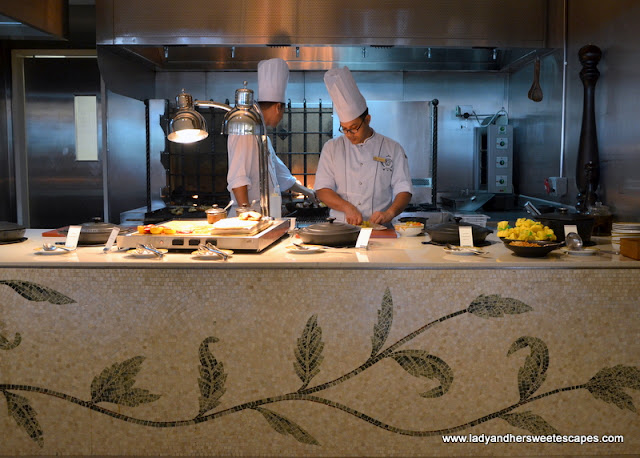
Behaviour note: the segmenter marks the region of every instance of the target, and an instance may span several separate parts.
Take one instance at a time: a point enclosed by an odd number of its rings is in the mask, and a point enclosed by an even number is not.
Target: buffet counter
[[[196,258],[190,253],[167,253],[162,259],[140,258],[101,247],[82,247],[66,255],[36,255],[43,242],[42,231],[28,230],[25,242],[0,246],[0,405],[0,455],[325,456],[471,456],[640,455],[640,420],[636,412],[640,399],[640,262],[610,253],[605,239],[598,240],[601,253],[589,256],[566,255],[560,249],[543,258],[516,257],[492,234],[482,256],[447,254],[442,247],[422,243],[427,237],[371,239],[369,249],[339,248],[312,253],[292,252],[288,236],[260,253],[235,253],[226,261]]]
[[[482,247],[483,255],[477,256],[449,253],[441,246],[423,243],[430,241],[428,236],[389,238],[372,238],[367,249],[345,248],[329,248],[308,252],[292,248],[295,239],[287,235],[263,252],[236,252],[226,261],[213,257],[204,258],[193,255],[195,248],[191,250],[171,250],[160,259],[153,256],[140,257],[126,250],[118,251],[116,247],[105,253],[104,246],[81,246],[73,253],[43,254],[41,249],[43,242],[51,242],[65,239],[41,236],[46,231],[31,229],[26,232],[27,241],[3,246],[0,250],[0,267],[75,267],[198,268],[334,269],[399,269],[504,268],[523,267],[553,269],[560,268],[640,268],[640,262],[615,253],[607,238],[595,238],[597,254],[590,256],[567,255],[565,250],[559,249],[542,258],[530,258],[514,256],[493,233],[487,237],[488,246]]]

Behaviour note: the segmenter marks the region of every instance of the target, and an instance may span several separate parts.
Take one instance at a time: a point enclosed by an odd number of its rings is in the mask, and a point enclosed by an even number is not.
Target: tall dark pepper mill
[[[578,55],[583,68],[580,73],[580,77],[583,83],[584,89],[583,113],[577,160],[576,175],[576,183],[578,191],[576,208],[579,213],[586,213],[589,207],[594,205],[597,199],[596,191],[598,186],[600,173],[599,156],[597,140],[594,97],[596,84],[600,74],[597,67],[602,55],[601,49],[594,45],[586,45],[579,50]]]

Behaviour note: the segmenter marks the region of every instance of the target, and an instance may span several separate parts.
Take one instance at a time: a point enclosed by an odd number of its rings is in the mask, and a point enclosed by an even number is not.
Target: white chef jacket
[[[328,188],[336,192],[340,197],[354,205],[361,213],[364,220],[368,220],[374,212],[386,210],[400,192],[413,193],[407,158],[401,144],[376,132],[361,144],[354,145],[343,135],[326,142],[322,150],[315,179],[314,189]],[[339,221],[345,221],[345,213],[332,209],[329,213]]]
[[[249,202],[256,200],[259,205],[260,198],[259,151],[258,142],[260,138],[252,135],[229,135],[227,144],[228,148],[228,171],[227,178],[228,184],[227,188],[232,194],[232,189],[247,185]],[[267,137],[269,156],[269,192],[278,194],[289,189],[295,184],[296,180],[283,162],[276,156],[270,137]],[[228,214],[234,215],[235,205]]]

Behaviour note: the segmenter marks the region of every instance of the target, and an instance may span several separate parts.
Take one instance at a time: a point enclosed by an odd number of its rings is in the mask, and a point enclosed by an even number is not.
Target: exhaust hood
[[[137,65],[139,74],[169,71],[254,70],[260,60],[278,56],[285,59],[292,70],[322,70],[345,65],[356,71],[506,71],[534,51],[560,46],[562,4],[549,0],[352,0],[237,0],[233,2],[218,0],[155,0],[152,7],[144,0],[96,0],[96,41],[100,66],[119,64],[109,72],[116,78],[127,66]]]

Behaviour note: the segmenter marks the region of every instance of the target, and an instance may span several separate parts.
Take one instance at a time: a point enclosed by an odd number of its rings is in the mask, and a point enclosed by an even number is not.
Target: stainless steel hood
[[[96,0],[97,33],[96,40],[101,68],[119,62],[123,67],[106,70],[116,76],[127,66],[136,64],[150,72],[171,71],[241,70],[255,69],[260,60],[272,57],[284,57],[292,70],[324,70],[347,64],[352,70],[369,71],[443,71],[505,71],[532,51],[559,46],[561,34],[561,2],[549,0],[378,0],[237,0],[233,2],[218,0],[155,0],[152,5],[146,0]]]

